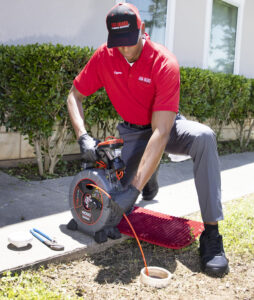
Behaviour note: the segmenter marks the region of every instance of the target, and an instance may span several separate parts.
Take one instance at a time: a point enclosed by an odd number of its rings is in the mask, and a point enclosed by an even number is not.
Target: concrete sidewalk
[[[33,182],[25,182],[1,172],[0,174],[0,273],[9,270],[16,270],[38,264],[54,261],[63,261],[81,257],[88,252],[100,251],[126,238],[125,236],[120,240],[114,241],[110,240],[103,244],[96,244],[93,239],[78,231],[73,232],[67,229],[66,225],[72,217],[68,205],[68,195],[69,187],[72,177]],[[137,205],[156,211],[176,216],[184,216],[199,210],[198,201],[192,171],[192,160],[182,162],[165,164],[161,165],[159,173],[159,180],[160,190],[155,199],[149,202],[138,200]],[[225,202],[254,192],[253,176],[254,172],[254,151],[240,154],[233,154],[220,157],[222,182],[222,201]],[[16,250],[8,241],[8,234],[19,231],[28,231],[34,226],[52,237],[56,237],[58,242],[65,246],[65,251],[56,252],[50,249],[34,238],[30,246],[21,251]]]

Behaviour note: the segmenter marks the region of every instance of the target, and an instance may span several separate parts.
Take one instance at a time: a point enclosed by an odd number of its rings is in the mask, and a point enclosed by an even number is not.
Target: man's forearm
[[[68,110],[73,128],[78,139],[82,134],[86,133],[84,122],[83,112],[82,101],[83,96],[74,88],[76,87],[72,87],[67,99],[67,104]]]
[[[152,175],[160,162],[163,153],[168,139],[168,137],[162,136],[160,134],[157,130],[155,130],[147,145],[147,146],[143,155],[136,174],[132,183],[137,189],[141,191]]]
[[[141,191],[152,175],[155,171],[160,162],[162,155],[164,151],[169,138],[170,132],[175,120],[175,113],[171,112],[157,112],[154,123],[155,128],[153,129],[153,133],[148,143],[140,163],[136,174],[132,182],[132,183],[137,189]]]

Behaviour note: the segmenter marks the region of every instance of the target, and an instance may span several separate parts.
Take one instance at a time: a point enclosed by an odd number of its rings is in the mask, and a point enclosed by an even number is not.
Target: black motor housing
[[[118,229],[113,229],[118,225],[123,215],[119,215],[112,223],[111,216],[112,201],[104,192],[93,186],[97,186],[109,194],[117,187],[107,179],[106,169],[86,169],[77,174],[73,179],[70,187],[69,198],[69,203],[73,217],[77,224],[78,228],[87,234],[95,238],[99,235],[105,235],[100,231],[104,230],[106,236],[113,238],[115,234],[117,239],[120,234],[114,233]],[[118,189],[121,189],[121,183],[118,181]]]
[[[91,236],[99,243],[107,241],[107,236],[114,239],[122,237],[116,226],[118,225],[122,218],[122,213],[116,203],[111,199],[110,194],[116,191],[122,191],[122,186],[120,180],[125,168],[124,164],[119,154],[119,148],[123,146],[123,140],[109,137],[111,138],[98,144],[96,150],[98,161],[90,162],[83,162],[83,170],[74,177],[71,184],[69,194],[69,204],[73,218],[66,227],[73,230],[79,229]]]

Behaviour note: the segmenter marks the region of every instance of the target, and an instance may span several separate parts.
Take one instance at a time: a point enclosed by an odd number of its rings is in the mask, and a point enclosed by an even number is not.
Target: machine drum
[[[100,231],[105,226],[107,222],[110,217],[111,212],[110,207],[110,199],[100,190],[93,186],[95,185],[101,188],[109,194],[112,188],[112,187],[106,177],[104,169],[85,169],[85,170],[77,174],[74,178],[71,184],[69,196],[69,203],[74,220],[76,221],[79,229],[92,236],[94,236],[96,232]]]

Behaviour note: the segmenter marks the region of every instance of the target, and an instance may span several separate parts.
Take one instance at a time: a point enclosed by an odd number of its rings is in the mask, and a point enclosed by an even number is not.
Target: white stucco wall
[[[240,67],[239,72],[240,74],[250,78],[254,78],[254,0],[245,0],[245,4],[242,29],[241,51],[240,58]]]
[[[203,59],[204,36],[205,34],[205,16],[206,0],[176,0],[175,15],[175,25],[174,38],[173,51],[177,58],[181,66],[198,67],[202,67]]]
[[[113,0],[0,0],[0,43],[7,44],[21,44],[50,42],[54,44],[59,43],[67,45],[91,46],[96,48],[102,43],[106,41],[107,35],[105,19],[106,14],[116,1]]]

